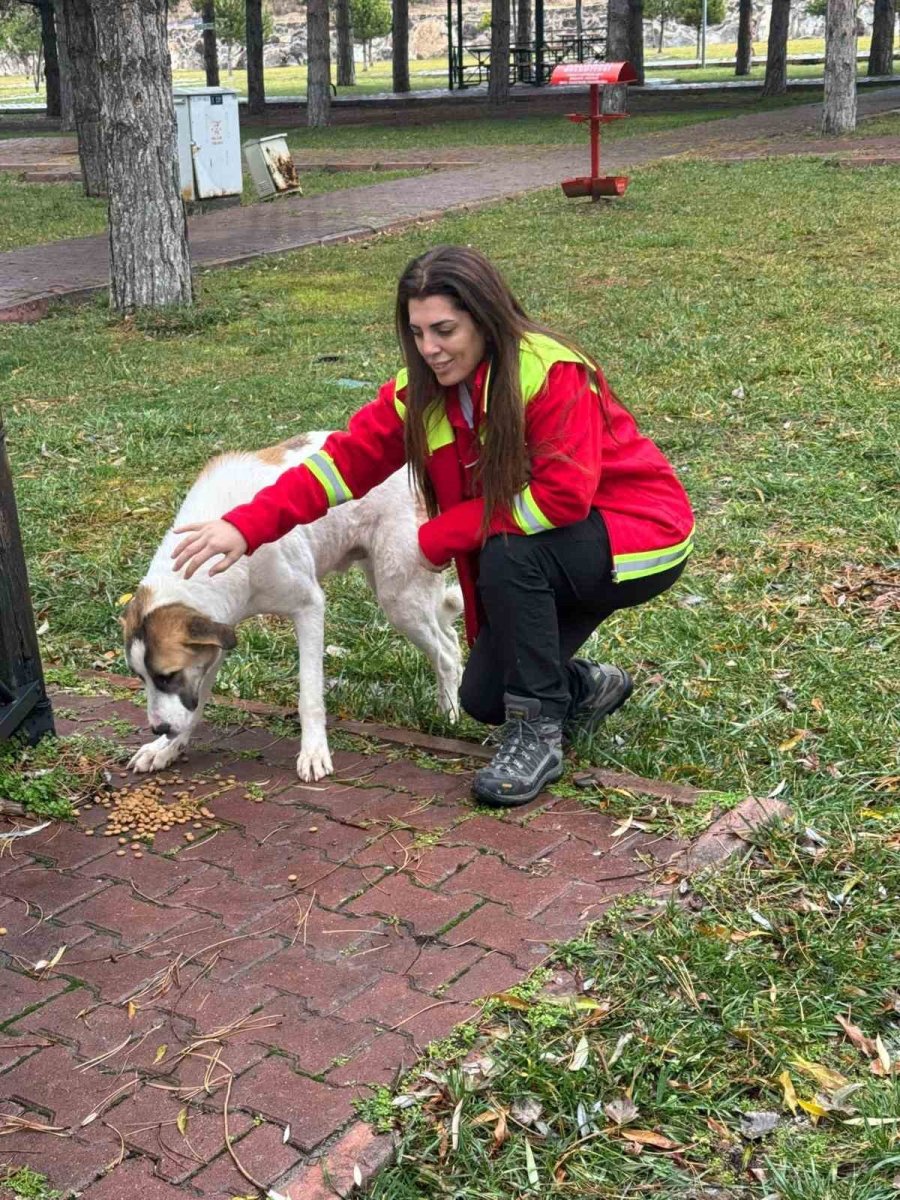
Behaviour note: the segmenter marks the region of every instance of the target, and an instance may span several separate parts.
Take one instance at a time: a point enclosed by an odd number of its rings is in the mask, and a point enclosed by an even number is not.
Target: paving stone
[[[86,836],[82,828],[54,821],[49,828],[27,839],[27,853],[46,861],[59,870],[73,870],[106,856],[114,856],[108,839]],[[79,818],[79,824],[87,824],[88,813],[84,818]]]
[[[171,930],[192,915],[187,909],[180,909],[142,901],[131,894],[130,888],[121,883],[108,885],[104,892],[72,908],[67,914],[70,919],[124,935],[138,932],[145,935]]]
[[[257,985],[270,987],[302,997],[312,1012],[325,1015],[342,1008],[358,993],[377,981],[379,973],[376,967],[351,966],[341,962],[325,962],[314,957],[312,949],[294,945],[276,958],[253,968],[253,980]]]
[[[268,1123],[255,1128],[234,1144],[234,1150],[243,1167],[259,1182],[267,1187],[299,1163],[300,1155],[293,1146],[284,1142],[282,1126]],[[229,1154],[223,1154],[191,1179],[191,1186],[210,1197],[226,1197],[249,1194],[252,1190],[251,1184],[238,1172]]]
[[[5,875],[0,880],[0,893],[28,903],[39,910],[43,918],[52,917],[110,886],[104,882],[79,874],[65,874],[52,868],[39,865],[30,865]]]
[[[472,966],[485,955],[480,947],[473,945],[450,947],[440,942],[418,948],[418,953],[411,956],[403,970],[418,989],[425,992],[433,992]]]
[[[527,922],[510,914],[506,909],[494,903],[487,903],[449,930],[442,940],[452,947],[474,942],[488,949],[498,950],[513,957],[520,965],[524,964],[530,968],[536,966],[549,947],[534,936],[538,931]]]
[[[416,831],[431,833],[448,831],[461,820],[464,814],[458,805],[444,802],[440,799],[415,797],[405,793],[390,793],[371,800],[360,808],[353,818],[354,823],[364,827],[371,838],[401,823]]]
[[[599,919],[614,900],[623,894],[619,884],[612,886],[608,885],[571,882],[559,896],[547,906],[536,919],[535,925],[546,932],[547,936],[554,941],[563,941],[574,935],[588,924]],[[635,887],[639,886],[639,882],[635,880]]]
[[[368,806],[379,800],[385,800],[392,796],[391,789],[371,786],[354,787],[344,783],[330,783],[326,780],[324,790],[315,793],[303,790],[299,787],[287,789],[278,796],[279,805],[295,803],[299,806],[307,806],[320,813],[325,813],[334,820],[356,823],[358,815]]]
[[[432,1003],[435,998],[412,988],[407,978],[400,975],[387,975],[362,994],[343,1006],[341,1010],[342,1017],[350,1021],[368,1021],[391,1027]]]
[[[3,1171],[25,1167],[45,1175],[51,1188],[66,1196],[79,1194],[104,1172],[118,1157],[121,1145],[118,1138],[98,1122],[90,1127],[91,1137],[61,1138],[40,1134],[20,1134],[4,1137],[0,1158]],[[9,1194],[0,1188],[0,1195],[5,1197]],[[119,1193],[119,1200],[128,1193]]]
[[[494,952],[484,956],[442,994],[448,998],[468,1003],[502,992],[523,981],[522,969],[501,954]]]
[[[149,1160],[142,1157],[136,1157],[125,1161],[108,1175],[88,1188],[84,1193],[84,1200],[124,1200],[133,1197],[143,1200],[184,1200],[186,1192],[154,1176],[154,1164]]]
[[[556,847],[565,842],[567,836],[564,832],[533,830],[522,827],[510,820],[484,816],[476,816],[455,828],[444,840],[449,843],[474,846],[479,849],[493,851],[514,866],[524,866],[546,856]]]
[[[2,972],[2,988],[0,988],[0,1023],[8,1021],[24,1011],[37,1005],[43,1005],[65,990],[68,985],[66,980],[55,977],[40,979],[14,971],[7,966]]]
[[[398,760],[386,764],[372,772],[369,781],[374,785],[383,784],[396,792],[405,792],[414,797],[423,798],[439,798],[445,801],[458,802],[469,797],[470,781],[469,775],[457,775],[430,770],[420,767],[409,761]]]
[[[288,1182],[280,1185],[283,1194],[290,1200],[333,1200],[334,1196],[349,1196],[361,1177],[364,1192],[378,1172],[391,1162],[396,1152],[391,1135],[377,1134],[365,1122],[357,1121],[314,1163],[299,1167]]]
[[[99,935],[85,944],[64,964],[68,977],[87,985],[99,1000],[114,1004],[121,1003],[135,995],[146,986],[151,986],[165,968],[167,963],[138,954],[129,953],[119,941],[106,935]]]
[[[448,896],[415,885],[404,875],[388,876],[348,905],[348,911],[362,915],[368,914],[379,915],[389,918],[396,918],[410,926],[416,935],[434,935],[474,904],[466,900]]]
[[[527,828],[544,833],[560,833],[589,842],[593,848],[608,851],[616,845],[612,835],[619,822],[608,813],[572,798],[563,798],[543,809],[537,816],[527,822]]]
[[[343,862],[367,844],[372,835],[368,831],[334,821],[320,814],[313,814],[294,821],[288,838],[295,848],[316,850],[332,863]]]
[[[154,899],[165,897],[195,874],[195,869],[190,863],[174,861],[144,848],[142,859],[137,859],[130,853],[122,858],[111,852],[84,867],[82,873],[100,880],[122,881],[144,895]],[[93,839],[82,839],[89,843]]]
[[[538,873],[540,869],[524,870],[510,866],[494,855],[482,854],[462,870],[444,883],[441,890],[450,895],[466,893],[504,904],[517,916],[528,918],[537,914],[562,892],[567,883],[566,878],[556,873]]]
[[[33,964],[43,960],[50,960],[60,947],[65,945],[67,954],[71,957],[75,947],[96,935],[95,931],[86,926],[63,924],[54,920],[36,923],[34,917],[26,913],[24,906],[18,906],[14,914],[4,913],[3,920],[7,922],[8,932],[2,939],[2,953],[21,960],[15,964],[18,969],[25,970],[27,964]]]
[[[262,886],[277,885],[287,888],[289,874],[296,874],[301,881],[308,880],[313,885],[318,878],[328,873],[335,864],[325,858],[319,849],[301,846],[277,838],[260,846],[247,841],[240,852],[231,858],[221,855],[217,857],[208,856],[210,862],[223,865],[233,862],[237,868],[236,872],[241,881]]]
[[[447,894],[448,888],[440,885],[456,875],[460,869],[475,858],[478,852],[472,847],[455,847],[436,845],[416,851],[403,871],[414,881],[426,887],[438,888]]]
[[[469,1004],[451,1002],[444,999],[424,1009],[401,1025],[398,1031],[410,1037],[419,1053],[423,1053],[430,1043],[445,1038],[459,1025],[465,1022],[477,1021],[481,1014],[479,1007]]]
[[[232,1093],[232,1102],[235,1107],[252,1114],[259,1113],[275,1121],[291,1127],[290,1142],[305,1152],[309,1152],[348,1120],[353,1112],[354,1089],[332,1087],[296,1073],[283,1058],[269,1058],[240,1078]]]
[[[73,1070],[78,1064],[67,1048],[54,1046],[40,1051],[3,1076],[3,1091],[8,1097],[29,1107],[48,1112],[54,1124],[75,1127],[129,1079],[93,1068],[74,1074]]]
[[[167,903],[174,906],[182,905],[207,912],[219,917],[228,932],[239,932],[248,922],[270,908],[273,894],[264,887],[232,880],[228,874],[218,868],[207,866],[205,870],[196,872],[195,876],[183,884],[167,897]]]
[[[333,1067],[326,1076],[326,1082],[340,1086],[351,1085],[372,1089],[380,1086],[391,1087],[403,1072],[414,1065],[417,1052],[411,1040],[396,1033],[385,1032],[377,1035],[367,1049],[354,1051],[348,1062]]]
[[[301,999],[294,996],[282,996],[266,1004],[263,1015],[278,1019],[278,1026],[261,1030],[253,1036],[268,1049],[292,1054],[299,1069],[310,1074],[320,1075],[331,1067],[335,1059],[352,1053],[359,1047],[372,1039],[374,1032],[371,1026],[346,1018],[341,1013],[341,1019],[315,1016],[309,1013]]]
[[[176,994],[161,999],[156,1006],[163,1011],[173,1011],[181,1018],[193,1022],[197,1035],[206,1035],[240,1021],[265,1009],[268,1004],[278,999],[278,994],[251,977],[242,982],[214,983],[203,978],[182,995]],[[260,1035],[255,1033],[257,1041]]]

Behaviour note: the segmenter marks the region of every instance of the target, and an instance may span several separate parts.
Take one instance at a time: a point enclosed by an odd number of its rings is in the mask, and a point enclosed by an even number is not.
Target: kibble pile
[[[212,820],[215,816],[208,803],[237,784],[236,778],[216,775],[201,795],[197,794],[200,783],[191,783],[178,792],[167,794],[167,785],[185,786],[186,782],[182,777],[155,777],[134,787],[115,790],[95,803],[108,811],[107,822],[102,832],[105,837],[118,837],[120,846],[129,846],[140,858],[143,845],[152,843],[156,833],[169,831],[178,826],[191,825],[193,830],[203,830],[203,819]],[[194,832],[186,831],[183,836],[188,843],[195,840]],[[86,828],[85,832],[89,837],[95,834],[95,830]],[[122,857],[126,850],[116,852]],[[90,811],[91,805],[81,811]]]

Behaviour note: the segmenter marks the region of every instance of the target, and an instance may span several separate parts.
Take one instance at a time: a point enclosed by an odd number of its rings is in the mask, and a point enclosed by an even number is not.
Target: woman
[[[424,566],[437,572],[455,562],[465,600],[466,635],[472,648],[461,687],[461,705],[475,720],[504,726],[496,756],[474,777],[474,795],[495,806],[524,804],[562,775],[562,739],[615,711],[631,694],[632,682],[626,671],[572,657],[599,624],[616,610],[644,602],[672,586],[692,549],[693,518],[688,500],[669,463],[616,400],[592,358],[528,318],[495,267],[480,252],[461,246],[438,246],[412,261],[398,283],[395,323],[406,366],[319,451],[222,519],[178,530],[189,534],[174,551],[176,571],[185,566],[188,577],[210,558],[222,555],[209,574],[225,570],[244,554],[322,516],[330,506],[363,495],[406,462],[424,501],[429,519],[418,530]]]

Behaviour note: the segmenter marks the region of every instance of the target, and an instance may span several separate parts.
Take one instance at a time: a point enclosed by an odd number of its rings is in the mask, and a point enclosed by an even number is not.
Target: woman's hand
[[[224,556],[207,572],[211,577],[228,569],[246,553],[248,543],[238,529],[225,520],[218,519],[207,522],[182,526],[174,530],[175,534],[189,533],[187,537],[176,546],[172,553],[174,559],[173,570],[177,572],[186,565],[184,578],[189,579],[204,563],[218,555]]]

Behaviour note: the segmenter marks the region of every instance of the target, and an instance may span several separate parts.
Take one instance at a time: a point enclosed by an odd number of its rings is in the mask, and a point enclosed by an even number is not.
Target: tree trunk
[[[761,95],[765,97],[781,95],[787,91],[787,46],[791,0],[773,0],[770,18],[770,23],[767,47],[767,60],[764,84]]]
[[[88,0],[62,0],[71,74],[74,111],[83,188],[87,196],[106,196],[106,167],[101,135],[98,68],[93,16]]]
[[[748,76],[751,70],[753,49],[752,40],[752,0],[739,0],[738,29],[735,71],[736,76]]]
[[[215,0],[203,0],[201,11],[202,20],[205,27],[202,34],[204,64],[207,87],[216,87],[220,86],[217,39],[217,34],[214,26],[215,20]]]
[[[629,0],[629,53],[628,57],[634,68],[637,76],[636,84],[644,85],[644,43],[643,22],[644,0]]]
[[[68,48],[68,38],[65,21],[64,0],[53,0],[60,82],[60,128],[64,131],[75,130],[74,99],[72,85],[72,71]]]
[[[46,88],[46,117],[58,118],[61,116],[61,91],[56,28],[52,0],[42,0],[38,5],[41,22],[41,30]]]
[[[330,52],[328,0],[307,0],[307,39],[308,61],[307,108],[308,125],[315,127],[328,125],[330,121]]]
[[[630,7],[629,0],[609,0],[607,12],[607,44],[606,59],[611,62],[619,62],[628,60],[631,50],[630,37]],[[602,88],[602,112],[607,113],[625,112],[627,107],[627,89],[625,85],[615,85]]]
[[[409,13],[408,0],[392,0],[392,88],[395,93],[406,93],[410,91],[409,59]]]
[[[826,18],[826,38],[822,132],[826,135],[840,135],[852,132],[856,126],[856,11],[855,0],[828,0]]]
[[[34,744],[45,734],[54,732],[51,706],[46,694],[13,486],[6,451],[3,418],[0,412],[0,743],[14,734]]]
[[[507,101],[509,96],[510,20],[510,0],[491,0],[491,23],[490,62],[488,88],[489,103],[501,104]]]
[[[248,98],[248,112],[259,115],[265,111],[265,90],[264,85],[262,0],[246,0],[246,59]]]
[[[355,67],[353,51],[353,39],[351,9],[349,0],[336,0],[335,7],[335,18],[337,49],[337,85],[346,87],[355,86]]]
[[[532,57],[530,49],[533,39],[533,17],[531,0],[519,0],[517,15],[516,44],[520,48],[517,55],[516,74],[518,81],[524,82],[530,79],[532,67],[531,61]]]
[[[192,294],[186,220],[179,185],[171,65],[167,42],[167,0],[93,0],[100,90],[101,117],[109,198],[110,292],[112,307],[119,312],[191,303]]]
[[[868,66],[868,76],[885,76],[893,74],[893,52],[895,17],[895,0],[874,0],[872,36]]]
[[[659,53],[661,53],[663,49],[664,40],[665,18],[661,14],[660,19],[660,23],[659,36],[657,48]]]
[[[579,62],[581,59],[581,40],[583,36],[583,0],[575,0],[575,34],[577,39],[579,39]]]

